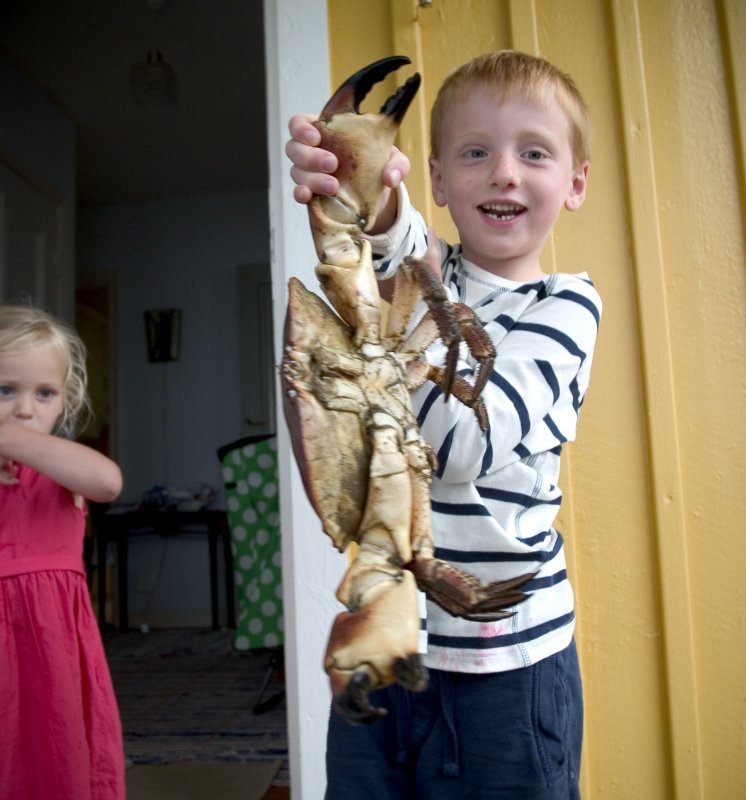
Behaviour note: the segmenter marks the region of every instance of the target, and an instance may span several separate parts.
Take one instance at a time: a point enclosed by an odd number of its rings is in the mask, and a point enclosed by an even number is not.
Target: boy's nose
[[[511,156],[507,155],[495,156],[492,168],[491,178],[494,184],[501,186],[509,186],[516,185],[519,181],[519,176],[515,159]]]

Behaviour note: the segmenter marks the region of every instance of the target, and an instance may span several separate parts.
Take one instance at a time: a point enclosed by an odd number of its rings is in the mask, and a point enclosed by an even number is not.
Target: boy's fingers
[[[320,134],[318,130],[312,123],[319,116],[306,113],[302,113],[292,116],[289,121],[288,127],[291,137],[296,141],[313,146],[319,145],[320,140]]]
[[[427,238],[428,244],[423,261],[424,260],[429,268],[442,280],[442,272],[440,260],[440,253],[436,236],[433,229],[429,227],[427,229]]]
[[[312,173],[317,172],[332,173],[337,170],[338,162],[336,156],[331,152],[290,139],[286,144],[285,149],[286,154],[291,161],[293,165],[306,172]]]
[[[308,204],[312,198],[313,194],[307,185],[298,185],[294,187],[293,192],[294,199],[300,204]]]
[[[406,177],[410,168],[409,158],[394,146],[390,159],[384,167],[382,176],[384,184],[391,188],[396,188]]]
[[[306,171],[294,166],[290,171],[291,178],[297,185],[294,191],[294,196],[297,201],[303,203],[309,202],[313,194],[332,196],[336,194],[339,188],[339,184],[336,178],[325,173],[311,172]],[[298,188],[302,191],[297,192]]]

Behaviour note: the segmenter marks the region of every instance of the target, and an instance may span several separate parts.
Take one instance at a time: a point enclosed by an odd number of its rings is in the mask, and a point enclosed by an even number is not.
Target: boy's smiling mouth
[[[509,203],[491,203],[479,205],[479,210],[488,217],[501,221],[509,221],[516,218],[526,211],[525,207],[520,205]]]

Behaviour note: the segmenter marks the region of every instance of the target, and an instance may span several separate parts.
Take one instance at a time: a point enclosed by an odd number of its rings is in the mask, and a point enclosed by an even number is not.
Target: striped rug
[[[273,785],[288,785],[286,708],[283,700],[260,715],[252,713],[267,673],[272,653],[266,650],[237,651],[232,648],[232,630],[213,631],[202,629],[170,629],[147,632],[105,633],[104,643],[122,719],[127,764],[157,764],[193,762],[214,763],[263,763],[283,760]],[[283,690],[282,675],[274,670],[262,697],[265,701],[278,695]]]

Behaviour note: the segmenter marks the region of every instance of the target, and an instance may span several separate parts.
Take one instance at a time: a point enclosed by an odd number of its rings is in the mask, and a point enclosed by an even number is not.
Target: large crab
[[[291,277],[281,373],[285,415],[305,489],[328,535],[340,552],[357,542],[357,553],[336,593],[347,609],[334,620],[325,659],[336,710],[352,723],[371,722],[386,712],[370,703],[368,692],[397,682],[414,692],[426,688],[428,675],[418,656],[419,617],[416,586],[452,614],[481,622],[511,615],[506,608],[526,598],[520,587],[531,575],[487,585],[434,556],[429,491],[435,458],[420,432],[410,404],[410,391],[429,379],[475,410],[475,423],[486,429],[487,421],[480,394],[492,368],[495,349],[472,310],[450,302],[441,283],[424,263],[411,258],[398,270],[386,328],[382,334],[381,302],[372,265],[370,243],[362,234],[373,226],[383,187],[381,175],[400,123],[420,83],[415,74],[389,98],[378,114],[361,114],[358,107],[372,85],[410,60],[404,56],[375,62],[346,80],[325,106],[317,123],[322,147],[337,154],[340,189],[335,197],[314,196],[309,205],[311,227],[319,262],[315,272],[334,309]],[[473,386],[454,372],[461,339],[465,340],[481,367]],[[420,356],[440,336],[450,353],[444,367],[429,366]],[[404,333],[421,293],[430,310],[408,335]]]

